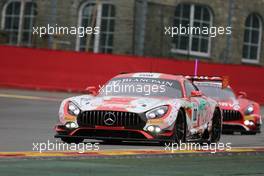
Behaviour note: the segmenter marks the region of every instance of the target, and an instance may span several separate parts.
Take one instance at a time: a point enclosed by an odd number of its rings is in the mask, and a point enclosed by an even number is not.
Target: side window
[[[185,88],[186,92],[186,96],[189,97],[191,96],[191,92],[195,90],[197,90],[190,81],[186,80],[184,83]]]

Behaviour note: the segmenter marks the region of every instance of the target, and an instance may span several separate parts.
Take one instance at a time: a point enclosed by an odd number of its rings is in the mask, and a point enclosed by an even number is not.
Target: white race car
[[[61,138],[63,142],[72,143],[77,143],[81,142],[85,139],[96,139],[108,141],[136,141],[140,140],[147,141],[157,141],[161,142],[168,141],[174,142],[197,141],[216,142],[220,139],[222,127],[222,114],[216,101],[203,95],[190,81],[183,76],[179,76],[159,73],[130,73],[128,74],[122,74],[118,75],[109,81],[101,90],[96,93],[90,90],[92,94],[73,97],[65,99],[61,104],[59,112],[59,119],[60,123],[55,126],[56,133],[55,138]],[[130,87],[129,91],[124,91],[124,87]],[[119,90],[115,92],[114,88]]]

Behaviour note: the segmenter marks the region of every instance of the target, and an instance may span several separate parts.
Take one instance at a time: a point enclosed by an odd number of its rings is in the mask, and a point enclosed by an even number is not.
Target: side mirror
[[[201,91],[197,91],[195,90],[191,92],[191,97],[201,97],[202,96],[202,92]]]
[[[238,97],[241,98],[247,98],[247,93],[242,91],[241,91],[239,92],[238,93]]]
[[[94,96],[98,95],[97,94],[96,87],[92,86],[90,86],[85,89],[85,93],[90,94]]]

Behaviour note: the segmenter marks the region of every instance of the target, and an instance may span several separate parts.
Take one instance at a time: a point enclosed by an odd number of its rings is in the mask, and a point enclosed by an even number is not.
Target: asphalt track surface
[[[0,170],[2,175],[15,176],[22,174],[28,176],[45,176],[49,175],[64,176],[135,176],[139,175],[142,176],[185,176],[236,176],[240,175],[257,176],[264,176],[263,163],[263,155],[256,155],[249,157],[246,155],[238,155],[232,156],[226,155],[228,156],[202,156],[196,157],[190,156],[167,158],[168,157],[160,158],[122,158],[108,159],[100,158],[64,159],[58,158],[50,160],[36,159],[26,160],[28,159],[20,160],[13,159],[11,160],[0,160]]]
[[[46,141],[55,142],[60,140],[54,138],[54,133],[53,126],[58,122],[57,116],[60,103],[61,100],[67,97],[73,96],[78,94],[52,92],[6,89],[0,89],[0,152],[7,151],[32,151],[33,147],[33,143],[48,142]],[[232,135],[222,135],[221,142],[226,143],[231,143],[232,147],[264,147],[264,133],[254,135],[242,135],[238,134]],[[112,145],[100,143],[100,150],[133,149],[163,149],[164,147],[155,144],[137,143],[127,143],[129,142],[117,145]],[[101,141],[88,140],[85,142],[99,142]],[[262,108],[262,114],[264,114],[264,108]]]

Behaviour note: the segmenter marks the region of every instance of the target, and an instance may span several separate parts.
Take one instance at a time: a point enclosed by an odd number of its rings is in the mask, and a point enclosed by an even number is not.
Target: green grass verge
[[[5,159],[0,160],[0,175],[11,176],[23,175],[28,176],[45,176],[49,175],[62,176],[99,176],[103,175],[112,176],[132,176],[141,175],[156,176],[195,175],[199,176],[216,175],[264,175],[264,154],[251,156],[244,154],[243,155],[223,156],[195,156],[173,157],[151,158],[98,158],[94,159],[90,158],[82,159],[39,159]]]

